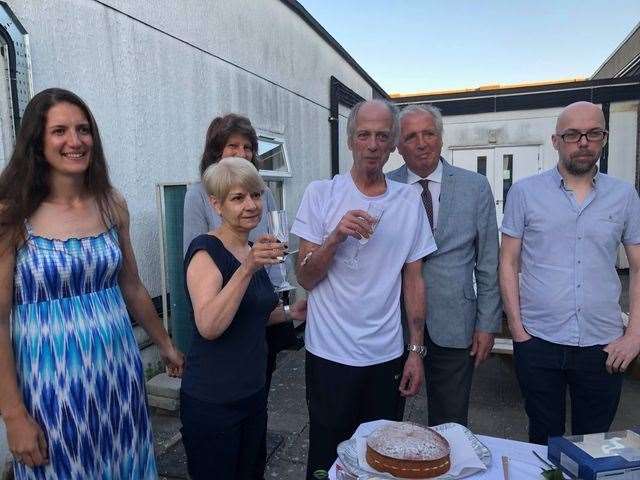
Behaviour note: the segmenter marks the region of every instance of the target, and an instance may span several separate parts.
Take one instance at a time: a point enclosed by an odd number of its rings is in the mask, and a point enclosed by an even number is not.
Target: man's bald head
[[[561,134],[568,129],[576,129],[576,123],[581,123],[590,122],[590,126],[595,122],[599,128],[604,129],[605,127],[605,118],[601,108],[590,102],[580,101],[571,104],[564,108],[557,120],[556,127],[556,133]]]

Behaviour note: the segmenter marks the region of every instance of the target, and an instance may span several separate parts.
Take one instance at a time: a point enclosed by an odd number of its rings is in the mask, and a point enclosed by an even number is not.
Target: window
[[[507,194],[513,182],[513,154],[504,154],[503,157],[503,199],[507,199]]]
[[[275,198],[277,204],[280,209],[285,209],[285,191],[284,184],[286,179],[291,177],[290,167],[287,154],[284,140],[282,139],[265,135],[258,135],[258,155],[256,161],[257,166],[261,175],[272,192]]]
[[[486,176],[487,170],[487,157],[485,156],[478,156],[477,159],[477,172],[485,176]]]

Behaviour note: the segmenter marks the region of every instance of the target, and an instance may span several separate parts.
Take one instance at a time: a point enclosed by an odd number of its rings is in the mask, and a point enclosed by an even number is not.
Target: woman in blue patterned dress
[[[14,472],[16,479],[153,479],[157,478],[151,429],[147,412],[143,370],[128,314],[129,310],[158,346],[171,374],[182,374],[183,356],[174,347],[157,316],[148,294],[139,278],[129,235],[129,216],[125,200],[111,187],[97,125],[86,104],[71,92],[51,88],[36,95],[27,106],[12,158],[0,177],[0,389],[0,411],[6,424],[9,447],[14,456]]]

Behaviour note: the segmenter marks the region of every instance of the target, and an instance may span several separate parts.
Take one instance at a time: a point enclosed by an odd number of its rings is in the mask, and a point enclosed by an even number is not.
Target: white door
[[[495,147],[495,166],[496,164],[495,179],[497,188],[493,189],[496,203],[496,211],[499,226],[502,222],[504,204],[509,190],[513,183],[523,178],[539,173],[541,170],[541,163],[539,153],[539,146],[517,146],[513,147]]]
[[[496,171],[499,171],[495,163],[495,148],[481,148],[479,149],[461,149],[452,151],[452,164],[459,167],[479,173],[486,176],[489,182],[494,198],[497,200],[497,191],[499,186],[501,190],[501,184],[496,177]],[[497,201],[496,204],[499,205]]]
[[[504,202],[509,189],[514,182],[524,177],[539,173],[541,169],[541,160],[539,154],[539,146],[529,146],[498,147],[474,149],[452,149],[452,164],[457,166],[483,174],[487,177],[495,200],[498,225],[502,222]]]

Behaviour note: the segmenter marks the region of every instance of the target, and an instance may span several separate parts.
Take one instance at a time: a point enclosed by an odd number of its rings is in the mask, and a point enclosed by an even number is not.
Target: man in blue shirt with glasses
[[[596,164],[608,139],[603,111],[591,102],[577,102],[566,107],[559,116],[552,140],[559,157],[557,166],[545,172],[519,181],[509,191],[502,226],[500,281],[505,310],[514,342],[515,366],[529,420],[529,438],[532,443],[546,444],[548,437],[565,434],[565,401],[567,386],[571,397],[572,434],[577,435],[608,431],[616,413],[622,388],[623,373],[640,351],[640,202],[634,186],[597,171]],[[621,285],[615,266],[620,242],[624,247],[629,261],[631,310],[629,325],[624,330],[619,303]]]

